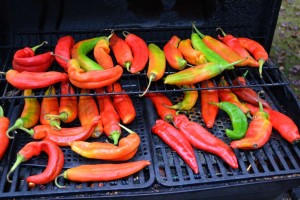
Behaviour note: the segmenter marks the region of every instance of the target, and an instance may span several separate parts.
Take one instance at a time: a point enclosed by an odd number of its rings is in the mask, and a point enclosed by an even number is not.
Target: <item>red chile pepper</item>
[[[112,99],[115,109],[119,115],[123,124],[128,124],[132,122],[135,119],[136,115],[136,111],[134,106],[132,100],[128,94],[119,94],[115,95],[112,95]],[[118,83],[116,82],[111,85],[107,87],[108,92],[125,92],[125,90],[123,90],[121,85]]]
[[[118,144],[119,139],[121,135],[121,127],[119,126],[120,118],[117,112],[114,107],[113,103],[110,97],[111,96],[103,95],[101,96],[97,96],[98,105],[100,110],[100,115],[102,120],[104,133],[111,139],[112,139],[114,144]],[[100,88],[96,90],[97,93],[102,94],[104,93],[104,89]]]
[[[93,51],[94,57],[98,64],[101,66],[105,69],[111,68],[115,66],[114,65],[111,55],[110,57],[110,53],[109,40],[113,33],[107,37],[106,36],[102,36],[95,46]]]
[[[60,37],[56,44],[54,53],[57,55],[59,55],[62,57],[54,56],[57,62],[64,70],[66,73],[68,70],[67,65],[67,61],[65,59],[66,59],[69,60],[71,59],[71,52],[73,47],[75,43],[75,41],[73,37],[68,35],[69,36],[66,36]],[[66,58],[63,59],[60,57]]]
[[[59,146],[68,146],[69,143],[73,141],[84,141],[88,139],[92,134],[94,129],[100,120],[100,116],[97,116],[92,119],[91,119],[89,123],[83,126],[67,128],[61,128],[60,130],[56,130],[51,127],[52,126],[46,125],[37,125],[33,128],[29,130],[23,130],[27,133],[33,137],[33,139],[40,140],[49,140]]]
[[[170,100],[167,96],[162,93],[149,93],[145,96],[150,99],[156,109],[158,115],[161,119],[166,121],[168,122],[172,122],[174,117],[176,114],[176,110],[167,107],[169,106],[169,107],[173,106],[172,102]]]
[[[125,41],[131,49],[133,56],[132,64],[131,65],[129,71],[134,74],[139,72],[143,70],[145,67],[147,63],[148,59],[148,48],[146,43],[143,39],[136,35],[132,33],[129,33],[125,31],[123,31],[123,35],[125,36]]]
[[[21,90],[32,89],[37,89],[41,88],[48,87],[56,83],[68,80],[68,78],[67,74],[59,72],[54,71],[42,72],[28,72],[26,71],[20,72],[11,69],[6,72],[6,80],[12,85],[16,88]]]
[[[124,67],[129,71],[133,61],[133,56],[130,48],[128,44],[121,38],[116,34],[114,33],[111,37],[109,41],[110,42],[110,46],[112,49],[114,55],[118,64]]]
[[[219,101],[218,91],[213,89],[208,89],[206,90],[202,90],[200,91],[201,101],[201,112],[203,120],[207,128],[212,128],[215,122],[216,117],[219,109],[218,107],[211,104],[208,102],[214,102],[218,103]],[[201,87],[204,88],[213,88],[215,87],[214,83],[210,80],[206,80],[201,83]]]
[[[199,51],[193,48],[192,44],[191,39],[184,39],[186,40],[181,40],[178,46],[179,51],[181,52],[185,60],[189,63],[193,65],[199,65],[204,63],[207,62],[205,56]]]
[[[298,143],[300,140],[300,135],[299,130],[297,126],[290,117],[278,111],[271,109],[265,108],[264,111],[266,111],[269,115],[272,126],[275,130],[277,130],[280,135],[286,140],[290,143],[293,144]],[[246,105],[250,110],[251,114],[253,114],[259,110],[259,108],[250,104],[247,103]]]
[[[82,96],[79,97],[78,108],[78,117],[81,124],[81,126],[83,126],[87,124],[95,117],[100,115],[99,112],[99,110],[96,102],[93,96],[89,96],[88,93],[89,91],[83,89],[81,92]],[[92,134],[92,137],[95,138],[99,138],[103,132],[103,129],[102,120],[99,120],[99,122],[95,128]]]
[[[52,64],[54,60],[54,58],[50,51],[42,54],[36,55],[35,54],[35,50],[45,44],[48,42],[43,42],[43,43],[32,48],[26,47],[17,51],[16,52],[13,57],[13,61],[12,63],[13,69],[19,72],[25,71],[34,72],[45,72]]]
[[[25,162],[35,156],[37,156],[44,152],[48,155],[48,161],[47,165],[45,169],[42,173],[35,175],[30,176],[26,178],[26,182],[30,185],[28,186],[32,188],[37,184],[46,184],[54,180],[56,176],[60,174],[64,164],[64,155],[61,149],[56,145],[50,141],[46,140],[42,140],[44,141],[38,141],[27,143],[17,154],[16,162],[14,164],[10,170],[7,175],[7,178],[8,182],[12,182],[12,180],[10,180],[10,176],[13,172],[21,163]]]
[[[191,144],[193,146],[197,148],[214,154],[219,156],[220,157],[228,164],[234,169],[238,168],[238,164],[237,159],[235,154],[229,146],[224,142],[209,132],[203,127],[198,123],[190,121],[185,115],[179,114],[181,115],[176,115],[174,118],[174,125],[178,128],[180,132],[184,134],[187,139]]]
[[[272,131],[272,124],[269,119],[269,115],[268,113],[264,111],[262,104],[259,101],[259,110],[253,114],[252,120],[250,123],[244,138],[231,142],[230,145],[232,148],[236,148],[245,150],[256,149],[260,148],[267,143],[271,135]]]
[[[107,86],[113,83],[119,79],[122,75],[123,71],[122,67],[118,65],[112,68],[110,68],[102,70],[94,70],[86,72],[83,70],[76,59],[71,59],[68,63],[68,73],[70,81],[72,84],[79,88],[88,89],[94,89]]]
[[[152,132],[157,135],[179,155],[187,164],[194,172],[195,174],[199,174],[199,170],[194,151],[191,145],[183,133],[182,133],[177,129],[166,121],[159,119],[160,120],[156,120],[156,124],[152,127]]]
[[[9,139],[6,135],[6,131],[8,130],[10,122],[9,118],[6,117],[5,118],[3,109],[0,105],[0,139],[1,143],[0,150],[0,161],[1,161],[5,153],[7,148],[8,148],[9,143]]]
[[[30,96],[34,95],[32,91],[33,90],[24,90],[23,94],[25,98],[24,101],[25,101],[24,105],[23,110],[20,117],[16,120],[14,124],[7,130],[6,135],[10,138],[12,139],[14,137],[9,136],[9,132],[13,131],[17,129],[23,130],[34,126],[39,122],[40,112],[40,105],[37,99],[29,97]]]
[[[187,61],[184,59],[182,54],[178,48],[179,42],[180,42],[180,38],[174,35],[171,38],[166,44],[163,49],[165,54],[166,59],[171,67],[177,70],[181,70],[185,68],[187,65]]]
[[[232,35],[229,35],[224,32],[221,28],[217,28],[217,30],[220,30],[223,35],[223,36],[218,35],[218,38],[225,44],[230,48],[236,53],[243,58],[247,58],[247,60],[240,64],[245,64],[246,66],[259,67],[259,66],[258,62],[254,59],[253,58],[246,49],[242,47],[237,38]]]

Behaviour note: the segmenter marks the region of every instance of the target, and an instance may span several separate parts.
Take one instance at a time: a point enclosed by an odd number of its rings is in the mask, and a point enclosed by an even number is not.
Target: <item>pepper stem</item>
[[[138,96],[141,97],[145,95],[149,89],[152,81],[156,78],[156,75],[152,73],[149,75],[149,82],[146,89],[143,93]]]
[[[110,134],[109,138],[113,140],[114,145],[117,145],[119,141],[120,135],[121,135],[119,131],[112,131]]]
[[[122,33],[125,38],[130,34],[128,31],[123,31]]]
[[[258,99],[259,107],[260,111],[264,111],[262,103],[260,99],[260,96],[259,96],[262,92],[263,94],[263,91],[259,91],[258,94]]]
[[[223,31],[223,29],[219,27],[215,29],[217,30],[215,31],[220,31],[221,32],[223,36],[224,36],[228,35]]]
[[[249,71],[248,70],[241,76],[245,78]]]
[[[69,62],[70,60],[60,55],[56,54],[52,52],[50,52],[50,54],[59,58],[60,58],[66,62]]]
[[[261,59],[258,60],[259,66],[259,70],[260,78],[264,78],[262,76],[262,69],[263,65],[265,62],[265,60]]]
[[[65,172],[61,174],[56,177],[54,181],[55,185],[59,188],[66,188],[66,186],[63,186],[58,183],[58,178],[60,177],[64,177],[64,174]]]
[[[200,37],[202,39],[206,36],[200,32],[196,27],[195,22],[194,23],[193,21],[192,26],[196,32]]]
[[[31,136],[35,135],[34,134],[34,130],[33,129],[29,129],[22,127],[19,128],[19,129],[27,133]]]
[[[20,154],[17,154],[17,156],[16,161],[12,167],[9,172],[8,172],[6,177],[8,182],[11,183],[12,183],[12,180],[10,178],[11,175],[14,171],[20,164],[26,160],[24,156]]]
[[[130,72],[130,68],[132,64],[130,61],[128,61],[124,63],[124,67],[126,68],[128,72]]]
[[[2,106],[0,106],[0,117],[4,117],[4,112]]]
[[[6,132],[6,136],[11,139],[15,138],[11,136],[10,137],[9,132],[13,131],[17,129],[21,129],[19,128],[23,127],[23,121],[20,117],[19,119],[17,119],[13,126],[10,127]]]
[[[132,133],[136,133],[130,129],[119,123],[118,123],[120,127],[124,129],[129,133],[131,134]]]
[[[233,66],[242,62],[248,59],[248,57],[245,58],[241,60],[240,60],[230,63],[229,64],[224,66],[225,69],[231,66]]]
[[[49,44],[48,43],[47,41],[43,41],[42,43],[38,45],[31,48],[35,53],[36,50],[37,49],[45,44]]]

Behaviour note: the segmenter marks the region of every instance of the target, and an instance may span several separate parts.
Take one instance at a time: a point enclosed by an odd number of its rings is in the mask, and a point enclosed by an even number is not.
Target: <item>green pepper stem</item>
[[[130,68],[132,64],[130,61],[128,61],[124,63],[124,67],[126,68],[128,72],[130,72]]]
[[[245,78],[249,71],[248,70],[241,76]]]
[[[52,55],[58,57],[62,59],[66,62],[69,62],[70,60],[60,55],[56,54],[52,52],[49,53]]]
[[[123,31],[122,33],[125,38],[130,34],[128,31]]]
[[[31,48],[35,53],[36,50],[37,49],[45,44],[49,44],[48,43],[47,41],[43,41],[42,43],[38,45]]]
[[[18,118],[20,119],[17,119],[13,126],[10,127],[6,132],[6,136],[11,139],[15,138],[14,137],[9,135],[9,132],[13,131],[17,129],[21,129],[19,128],[23,127],[24,122],[23,122],[22,118]]]
[[[120,135],[121,135],[119,131],[112,131],[110,134],[109,138],[113,140],[114,145],[117,145],[119,141]]]
[[[130,129],[119,123],[118,123],[120,127],[124,129],[129,133],[131,134],[132,133],[136,133]]]
[[[192,26],[196,32],[200,37],[202,39],[206,36],[200,32],[196,27],[195,22],[194,23],[193,21]]]
[[[262,103],[260,99],[260,96],[259,95],[264,92],[262,90],[258,92],[258,97],[259,109],[260,111],[264,111]]]
[[[247,59],[249,58],[247,57],[245,58],[241,60],[240,60],[230,63],[229,64],[224,66],[225,70],[226,69],[231,66],[233,66],[242,62],[246,60]]]
[[[140,97],[144,96],[148,91],[150,87],[151,83],[156,77],[156,75],[152,73],[149,75],[149,82],[145,91],[140,95],[138,96]]]
[[[63,173],[61,174],[56,177],[54,181],[55,185],[59,188],[66,188],[66,186],[63,186],[58,183],[58,178],[61,177],[65,177],[64,173],[66,172]]]
[[[258,60],[259,66],[259,70],[260,78],[264,78],[262,76],[262,69],[263,65],[265,62],[265,60],[261,59]]]
[[[22,162],[26,161],[25,157],[23,155],[19,154],[17,154],[17,156],[16,161],[12,167],[9,172],[8,172],[6,177],[8,182],[11,183],[12,183],[12,180],[10,178],[11,175],[14,171]]]
[[[217,32],[219,30],[222,34],[224,36],[228,35],[223,31],[223,29],[219,27],[217,28],[216,29]]]
[[[34,130],[33,129],[29,129],[22,127],[19,128],[19,129],[27,133],[31,136],[33,137],[34,133]]]
[[[2,106],[0,106],[0,117],[4,117],[4,112]]]

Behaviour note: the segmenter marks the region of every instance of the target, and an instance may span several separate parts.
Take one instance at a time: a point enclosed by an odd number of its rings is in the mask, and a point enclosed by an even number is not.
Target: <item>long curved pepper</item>
[[[99,40],[94,48],[93,52],[95,60],[97,61],[97,63],[105,69],[106,69],[114,67],[114,64],[111,56],[110,55],[110,50],[109,41],[112,35],[113,35],[113,31],[108,37],[104,36],[100,37],[100,40]]]
[[[149,80],[148,85],[146,89],[143,93],[139,95],[141,97],[145,95],[148,91],[152,82],[152,81],[156,81],[160,80],[163,76],[166,68],[166,60],[164,52],[160,48],[160,47],[153,43],[151,43],[148,45],[149,55],[149,59],[147,72],[147,76]]]
[[[1,143],[0,150],[0,161],[1,161],[7,148],[9,144],[9,139],[6,135],[6,131],[8,130],[10,121],[9,118],[6,117],[5,118],[3,109],[0,105],[0,139]]]
[[[207,61],[204,55],[199,51],[193,48],[192,44],[191,39],[187,38],[189,39],[181,40],[178,46],[178,48],[182,54],[185,60],[189,63],[196,66],[197,65],[203,64],[203,63],[207,62]]]
[[[75,43],[75,41],[73,37],[69,35],[67,35],[59,38],[55,47],[55,49],[54,53],[60,56],[55,56],[55,58],[57,62],[64,70],[66,72],[68,71],[67,66],[67,60],[71,59],[71,52],[73,47]],[[62,57],[66,59],[64,59],[60,58]]]

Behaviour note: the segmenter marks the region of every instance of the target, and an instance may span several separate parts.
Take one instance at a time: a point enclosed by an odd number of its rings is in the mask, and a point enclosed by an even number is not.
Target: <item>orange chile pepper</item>
[[[57,179],[62,176],[66,179],[73,181],[85,182],[94,181],[108,181],[117,180],[131,175],[139,171],[145,167],[151,164],[148,160],[141,160],[139,161],[135,161],[126,163],[110,164],[99,164],[81,165],[76,167],[70,168],[65,171],[60,175],[56,178],[55,183],[57,187],[61,188],[65,188],[65,186],[63,186],[59,185]]]
[[[73,37],[69,35],[67,35],[59,38],[55,47],[55,52],[54,50],[55,55],[59,55],[61,57],[55,56],[56,62],[63,68],[65,72],[68,72],[67,63],[66,58],[67,60],[71,59],[71,52],[73,47],[75,43],[75,41]],[[60,58],[62,57],[66,59],[64,59]]]
[[[112,49],[114,55],[118,64],[124,67],[129,71],[133,61],[133,56],[130,48],[128,44],[121,38],[117,35],[118,34],[113,33],[109,41],[110,44],[109,44]]]
[[[156,109],[158,115],[161,119],[166,121],[168,122],[172,122],[174,117],[176,114],[176,110],[167,107],[169,106],[169,107],[173,106],[172,102],[170,100],[167,96],[162,93],[149,93],[145,96],[150,99]]]
[[[94,142],[74,141],[69,143],[69,145],[73,151],[82,156],[88,158],[94,159],[109,160],[113,160],[117,159],[119,160],[126,156],[130,154],[130,156],[132,152],[136,151],[139,146],[140,142],[140,138],[138,134],[128,129],[122,125],[120,125],[130,132],[131,133],[127,136],[120,139],[118,146],[117,146],[113,144],[104,142]]]
[[[220,30],[223,35],[223,36],[218,35],[218,38],[225,44],[230,48],[236,53],[243,58],[248,58],[241,64],[244,64],[248,66],[257,67],[259,67],[259,65],[257,61],[252,57],[246,49],[242,47],[237,38],[232,35],[229,35],[224,32],[221,28],[217,28],[217,30]]]
[[[178,45],[180,41],[180,38],[174,35],[171,38],[166,44],[163,49],[166,59],[171,67],[177,70],[181,70],[185,68],[187,65],[187,61],[184,59],[182,54],[178,48]]]
[[[0,105],[0,139],[1,143],[0,150],[0,161],[1,161],[5,153],[7,148],[8,148],[9,143],[9,139],[6,135],[6,131],[8,130],[10,121],[9,118],[6,117],[5,118],[3,109]]]
[[[139,94],[140,97],[145,95],[149,89],[152,81],[156,81],[160,80],[163,76],[166,68],[166,60],[164,52],[155,44],[154,43],[150,43],[148,46],[149,58],[147,73],[147,78],[148,76],[149,81],[148,85],[145,91],[140,95]]]
[[[191,39],[184,39],[186,40],[181,40],[178,46],[179,51],[181,52],[185,60],[189,63],[193,65],[199,65],[204,63],[207,62],[205,56],[199,51],[193,48],[192,44]]]
[[[264,112],[265,110],[269,115],[270,120],[274,129],[277,130],[280,135],[291,144],[295,144],[299,142],[300,140],[300,135],[299,130],[297,126],[291,118],[284,114],[278,111],[272,109],[264,108]],[[251,114],[253,114],[259,110],[259,108],[250,104],[246,103],[246,105],[250,110]]]
[[[241,140],[236,140],[230,143],[230,146],[233,148],[244,149],[242,150],[256,149],[260,148],[267,143],[271,135],[272,131],[272,124],[269,119],[269,115],[268,113],[264,111],[262,104],[259,101],[259,110],[254,113],[244,138],[240,139]]]
[[[143,39],[136,35],[132,33],[129,33],[125,31],[123,31],[123,35],[125,36],[125,42],[127,43],[131,50],[133,55],[133,58],[132,63],[129,69],[130,72],[134,74],[139,72],[143,70],[145,67],[147,63],[148,59],[148,48],[146,43]]]
[[[82,94],[79,98],[78,107],[78,116],[81,126],[85,126],[87,124],[95,117],[100,115],[99,112],[99,110],[96,102],[93,96],[89,96],[88,93],[90,91],[83,89],[82,88],[81,93]],[[99,120],[99,122],[96,126],[91,136],[91,137],[95,138],[99,138],[103,132],[103,129],[102,120]]]
[[[104,95],[100,95],[102,96],[97,96],[98,105],[100,110],[100,114],[102,121],[104,133],[111,139],[112,139],[114,144],[118,144],[119,139],[121,135],[121,128],[119,124],[120,120],[120,118],[117,112],[114,107],[113,103],[110,96]],[[104,92],[104,88],[100,88],[95,91],[99,94],[103,94]]]
[[[219,109],[218,107],[211,104],[208,102],[214,102],[218,103],[219,101],[218,91],[214,89],[204,89],[200,91],[201,101],[201,112],[203,120],[207,128],[212,128],[215,122],[216,117]],[[214,84],[211,80],[208,80],[201,82],[201,87],[204,88],[214,88],[215,85]]]
[[[111,55],[110,57],[110,53],[109,40],[113,33],[107,37],[105,36],[100,37],[100,39],[95,46],[93,51],[94,57],[97,63],[105,69],[112,68],[114,67],[113,61]]]
[[[191,121],[184,115],[180,114],[181,115],[176,115],[174,118],[174,125],[178,128],[180,132],[184,134],[187,139],[191,144],[193,146],[197,148],[214,154],[219,156],[220,157],[228,164],[234,169],[238,168],[238,164],[237,159],[235,154],[229,146],[224,142],[209,132],[203,127],[198,123]]]
[[[35,156],[37,156],[44,152],[48,155],[48,161],[47,165],[45,169],[42,173],[35,175],[30,176],[26,178],[26,182],[30,185],[28,186],[32,188],[37,184],[46,184],[54,180],[56,176],[60,174],[64,164],[64,155],[62,151],[57,145],[52,142],[47,140],[42,140],[44,141],[36,141],[27,143],[17,154],[16,162],[14,164],[10,170],[7,175],[7,178],[8,182],[12,182],[12,180],[10,180],[10,176],[13,172],[21,163],[25,162]]]
[[[192,147],[187,138],[176,128],[162,119],[158,119],[157,121],[156,119],[156,123],[152,128],[152,132],[157,135],[179,155],[187,164],[194,172],[196,174],[200,173],[199,172],[198,166],[193,148]]]
[[[134,106],[132,100],[128,94],[119,94],[115,95],[112,95],[112,99],[115,109],[119,115],[123,124],[128,124],[132,122],[135,119],[136,115],[136,111]],[[117,92],[125,92],[122,87],[119,83],[116,82],[111,85],[107,87],[108,92],[112,92],[110,93]]]
[[[33,90],[24,90],[23,94],[25,98],[25,103],[21,115],[9,129],[7,130],[6,135],[11,139],[13,139],[13,137],[9,136],[9,132],[13,131],[17,129],[24,130],[28,128],[30,128],[34,126],[39,122],[40,112],[40,105],[37,99],[35,98],[29,97],[34,95],[32,91]]]
[[[94,89],[107,86],[118,80],[122,75],[123,74],[123,70],[121,66],[117,65],[115,67],[102,70],[94,70],[85,72],[80,66],[77,60],[75,59],[71,59],[68,63],[68,73],[70,81],[72,84],[79,88],[88,89]]]
[[[50,114],[54,115],[58,115],[59,113],[59,102],[57,97],[46,97],[48,96],[55,95],[56,93],[56,91],[54,87],[52,86],[50,86],[45,93],[45,97],[42,99],[41,106],[40,123],[44,125],[50,125],[55,128],[60,129],[60,121],[61,120],[57,119],[53,121],[46,119],[45,115]]]
[[[236,105],[237,106],[246,114],[249,113],[249,109],[245,104],[241,102],[238,98],[233,92],[232,90],[228,88],[226,88],[218,90],[218,94],[221,100],[222,101],[229,102]],[[221,87],[228,86],[228,84],[225,79],[226,78],[222,77],[221,78],[219,85]]]

